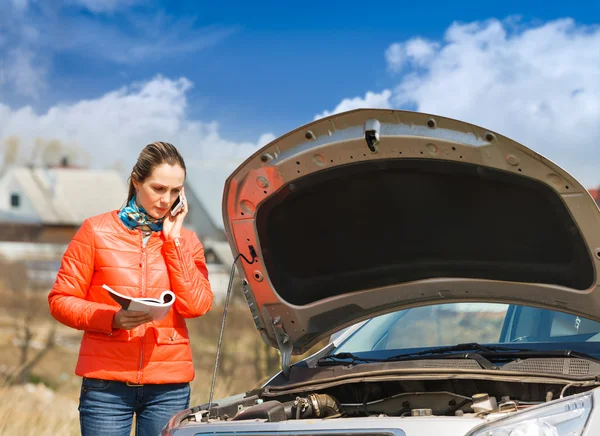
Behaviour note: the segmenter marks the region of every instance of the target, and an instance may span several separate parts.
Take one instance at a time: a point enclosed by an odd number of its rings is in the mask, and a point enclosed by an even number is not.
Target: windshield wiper
[[[353,364],[357,362],[369,363],[376,362],[386,362],[386,359],[364,358],[358,357],[351,353],[347,352],[339,353],[322,357],[318,360],[318,364],[323,365]]]
[[[352,364],[359,362],[365,363],[386,362],[405,360],[413,360],[419,356],[436,355],[435,358],[470,358],[469,353],[459,355],[455,354],[444,356],[436,356],[441,354],[465,351],[491,352],[510,351],[523,351],[520,349],[496,346],[486,346],[476,343],[461,344],[427,349],[422,351],[402,354],[397,355],[386,358],[363,358],[348,352],[343,352],[322,357],[318,361],[319,364],[327,365]]]
[[[471,359],[477,361],[483,369],[491,369],[494,365],[479,353],[456,353],[462,351],[470,351],[474,350],[490,352],[494,352],[494,350],[515,350],[511,348],[490,346],[488,347],[478,344],[471,343],[430,349],[412,353],[408,353],[394,356],[383,359],[375,358],[362,358],[348,352],[344,352],[322,357],[318,362],[319,366],[347,364],[350,365],[357,363],[387,363],[397,361],[417,360],[425,356],[430,359]],[[442,355],[446,353],[451,353],[453,354]]]
[[[487,353],[496,354],[502,352],[510,352],[512,353],[524,351],[531,351],[529,350],[519,349],[497,346],[485,346],[478,343],[465,343],[454,345],[428,349],[421,351],[396,355],[386,358],[385,361],[395,361],[409,359],[418,356],[436,355],[464,351],[474,351],[480,354]]]

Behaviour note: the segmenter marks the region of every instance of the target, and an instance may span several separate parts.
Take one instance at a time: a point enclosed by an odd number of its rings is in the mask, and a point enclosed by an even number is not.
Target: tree
[[[45,293],[32,289],[29,283],[26,265],[22,262],[10,262],[3,259],[0,263],[0,273],[6,294],[5,306],[12,319],[18,346],[20,350],[18,364],[15,369],[6,375],[4,384],[25,383],[29,381],[30,372],[45,356],[55,345],[55,326],[51,327],[46,333],[46,338],[36,352],[32,354],[32,345],[35,338],[35,327],[40,324],[40,320],[48,319],[49,313]]]

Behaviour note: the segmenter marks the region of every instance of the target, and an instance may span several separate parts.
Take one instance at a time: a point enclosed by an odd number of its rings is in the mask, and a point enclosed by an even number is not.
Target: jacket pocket
[[[163,327],[164,328],[156,328],[156,340],[157,344],[161,345],[176,344],[189,344],[190,342],[187,332],[187,329]]]
[[[97,339],[107,341],[117,341],[124,342],[129,341],[130,337],[129,331],[121,329],[117,329],[111,333],[103,333],[91,331],[86,331],[84,334],[84,338],[86,337],[90,339]]]

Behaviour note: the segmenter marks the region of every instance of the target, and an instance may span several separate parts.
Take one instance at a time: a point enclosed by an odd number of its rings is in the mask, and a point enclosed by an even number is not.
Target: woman
[[[211,308],[213,296],[208,279],[203,248],[195,233],[181,227],[188,210],[183,186],[186,175],[185,162],[175,147],[166,142],[157,142],[146,146],[139,156],[131,174],[127,204],[121,209],[86,219],[65,252],[55,284],[48,297],[52,315],[63,324],[84,331],[75,373],[83,377],[79,406],[82,435],[129,436],[134,413],[138,435],[157,435],[173,414],[189,406],[190,382],[195,376],[185,319],[203,315]],[[137,297],[158,298],[163,291],[171,289],[177,298],[166,318],[154,322],[147,313],[123,310],[102,287],[104,283],[121,294]],[[170,208],[180,195],[183,202],[182,210],[172,217]]]

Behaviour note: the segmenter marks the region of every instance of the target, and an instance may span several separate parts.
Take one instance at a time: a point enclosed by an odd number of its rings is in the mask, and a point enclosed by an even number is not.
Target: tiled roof
[[[80,225],[85,218],[111,210],[120,208],[126,199],[127,187],[116,170],[98,170],[67,168],[32,168],[15,166],[7,170],[3,176],[3,180],[11,180],[20,186],[23,193],[31,203],[40,222],[44,224]],[[16,213],[9,214],[10,210],[2,210],[5,220],[9,215],[20,216]],[[21,216],[20,222],[31,217]],[[3,185],[3,189],[8,189],[7,185]]]

